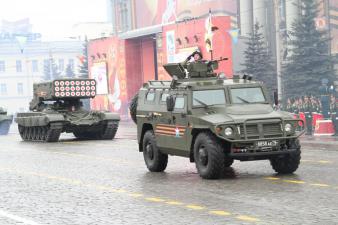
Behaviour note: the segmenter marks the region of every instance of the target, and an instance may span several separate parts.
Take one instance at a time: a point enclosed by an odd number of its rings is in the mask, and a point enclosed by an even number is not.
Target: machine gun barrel
[[[224,57],[219,57],[221,58],[216,61],[221,61],[228,60],[230,58]]]

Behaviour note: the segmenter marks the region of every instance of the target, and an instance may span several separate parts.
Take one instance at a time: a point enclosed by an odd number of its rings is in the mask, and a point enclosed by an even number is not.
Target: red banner
[[[114,37],[109,38],[101,39],[90,42],[88,46],[88,56],[89,60],[88,64],[89,70],[89,77],[92,78],[97,77],[101,77],[102,82],[106,79],[108,84],[107,93],[103,91],[104,94],[98,95],[93,99],[91,103],[93,109],[101,110],[105,110],[109,111],[118,112],[122,114],[127,114],[127,91],[124,54],[124,41],[118,39]],[[97,74],[97,67],[102,65],[107,65],[106,78],[103,79],[104,74]],[[102,87],[103,89],[105,84],[104,83]],[[103,71],[102,69],[99,71]]]
[[[156,1],[152,0],[136,0],[135,3],[135,19],[137,28],[140,28],[160,24],[164,24],[169,23],[175,21],[179,21],[188,18],[194,18],[208,15],[209,9],[212,9],[213,14],[218,16],[227,15],[232,17],[233,23],[236,23],[237,5],[237,0],[186,0],[182,1],[174,0],[160,0]]]

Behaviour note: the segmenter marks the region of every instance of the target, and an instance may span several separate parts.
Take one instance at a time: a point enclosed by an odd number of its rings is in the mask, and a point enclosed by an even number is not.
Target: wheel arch
[[[190,145],[190,152],[189,156],[190,162],[195,162],[194,157],[194,145],[196,138],[197,137],[199,133],[204,132],[208,132],[213,133],[210,129],[206,128],[194,128],[196,129],[192,129],[191,134],[192,135],[192,139]],[[228,142],[222,139],[219,140],[222,142],[222,146],[224,146],[224,153],[227,153],[228,149],[227,151],[228,148],[230,152],[231,143]]]
[[[197,137],[199,133],[203,132],[207,132],[208,130],[210,133],[210,129],[204,128],[194,128],[193,130],[192,128],[191,135],[192,137],[190,145],[190,151],[189,156],[190,162],[195,162],[194,157],[194,145],[196,138]]]
[[[149,130],[153,130],[153,128],[152,124],[147,123],[143,124],[143,125],[140,138],[139,145],[139,152],[143,152],[143,138],[145,133]]]

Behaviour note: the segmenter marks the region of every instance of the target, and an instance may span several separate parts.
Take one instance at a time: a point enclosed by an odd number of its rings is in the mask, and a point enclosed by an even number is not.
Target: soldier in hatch
[[[188,56],[186,60],[181,64],[186,65],[187,65],[191,62],[197,62],[202,60],[203,58],[203,56],[201,52],[199,51],[195,51],[190,55]]]

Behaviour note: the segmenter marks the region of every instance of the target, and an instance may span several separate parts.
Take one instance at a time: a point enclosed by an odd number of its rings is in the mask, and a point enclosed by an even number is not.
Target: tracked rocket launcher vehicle
[[[50,142],[57,142],[62,132],[73,133],[77,138],[84,139],[97,139],[104,140],[113,139],[117,131],[120,119],[120,116],[116,113],[96,111],[89,111],[83,108],[81,99],[95,98],[96,92],[96,81],[93,79],[58,79],[53,81],[34,84],[33,89],[34,94],[30,106],[30,112],[18,113],[15,120],[18,124],[19,132],[23,140]]]

